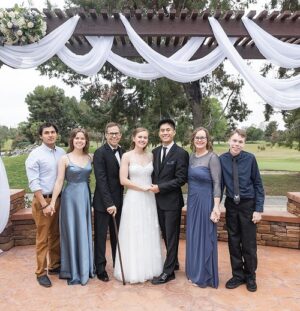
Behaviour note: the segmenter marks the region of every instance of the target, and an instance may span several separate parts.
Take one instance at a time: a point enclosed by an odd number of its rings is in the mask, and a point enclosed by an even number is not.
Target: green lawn
[[[245,150],[246,150],[255,154],[257,158],[260,169],[265,172],[262,176],[267,195],[284,195],[289,191],[300,191],[300,156],[300,152],[282,147],[266,147],[266,150],[262,151],[258,151],[258,145],[264,145],[262,144],[247,144]],[[25,189],[29,192],[25,170],[25,166],[24,163],[28,155],[19,155],[21,156],[9,157],[4,157],[3,161],[5,165],[9,181],[10,188],[19,189]],[[216,153],[220,154],[228,150],[228,145],[224,143],[224,144],[215,145],[214,149]],[[288,173],[276,175],[267,173],[268,169],[270,171],[282,171],[299,172],[298,174],[288,174]],[[91,178],[91,190],[94,191],[95,185],[95,180],[93,172]],[[92,153],[97,147],[93,142],[91,149]]]
[[[257,159],[260,170],[289,171],[300,172],[300,152],[296,150],[283,147],[267,147],[266,144],[246,144],[245,150],[249,152],[254,153]],[[224,152],[228,151],[228,144],[215,144],[214,147],[214,151],[219,155]],[[258,146],[265,146],[266,149],[262,151],[258,149]]]

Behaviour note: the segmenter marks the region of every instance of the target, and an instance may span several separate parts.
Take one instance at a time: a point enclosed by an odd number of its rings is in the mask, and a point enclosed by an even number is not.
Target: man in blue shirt
[[[246,139],[246,131],[239,129],[235,129],[231,134],[229,140],[229,151],[221,155],[220,158],[222,169],[222,177],[223,187],[226,187],[226,197],[225,201],[226,213],[226,224],[228,232],[228,240],[231,264],[233,277],[225,283],[226,288],[231,289],[235,288],[245,283],[249,291],[253,292],[257,290],[256,278],[257,258],[256,225],[261,219],[261,213],[263,212],[264,198],[264,191],[262,182],[255,156],[253,154],[243,151]]]
[[[32,203],[32,213],[36,226],[36,255],[37,265],[36,274],[38,283],[44,287],[51,287],[51,282],[47,275],[47,269],[49,274],[55,274],[59,273],[60,267],[60,248],[59,225],[59,201],[58,199],[54,211],[49,204],[52,197],[52,193],[57,175],[57,166],[59,158],[66,153],[63,149],[55,145],[58,135],[58,130],[55,124],[48,122],[42,124],[39,129],[39,134],[42,144],[30,153],[25,163],[29,186],[34,195]]]

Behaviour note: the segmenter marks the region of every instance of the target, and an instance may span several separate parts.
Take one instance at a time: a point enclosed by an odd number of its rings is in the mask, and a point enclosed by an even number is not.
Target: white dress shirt
[[[28,157],[25,163],[27,176],[29,183],[29,187],[33,193],[34,192],[40,190],[41,190],[43,194],[50,194],[52,193],[57,176],[58,166],[58,162],[61,157],[66,152],[61,148],[56,146],[52,149],[48,147],[44,144],[42,144],[31,152]]]
[[[166,157],[169,151],[172,147],[174,145],[174,141],[173,141],[168,145],[162,145],[161,151],[161,155],[160,158],[162,163],[163,155],[163,149],[164,147],[167,148],[166,151]]]

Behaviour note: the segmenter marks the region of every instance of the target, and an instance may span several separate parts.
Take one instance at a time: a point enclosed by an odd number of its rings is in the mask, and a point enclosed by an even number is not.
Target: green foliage
[[[27,95],[25,101],[28,105],[29,115],[28,124],[24,123],[26,137],[28,138],[30,142],[38,140],[37,134],[37,130],[40,124],[46,121],[54,122],[58,127],[62,142],[67,144],[70,130],[80,124],[80,118],[78,106],[78,103],[75,97],[70,98],[65,96],[64,92],[65,91],[54,86],[46,88],[43,86],[37,86],[33,92]]]
[[[263,139],[264,137],[264,131],[261,129],[255,127],[255,126],[251,126],[246,129],[247,139],[249,141],[259,141]]]

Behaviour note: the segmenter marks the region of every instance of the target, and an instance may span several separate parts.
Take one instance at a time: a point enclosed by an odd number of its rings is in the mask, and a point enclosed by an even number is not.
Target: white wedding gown
[[[160,275],[163,268],[163,262],[161,246],[160,230],[154,193],[139,191],[128,189],[125,195],[122,211],[119,233],[119,240],[123,266],[125,281],[131,283],[138,283],[153,279],[153,277]],[[139,185],[150,185],[153,168],[152,161],[145,166],[135,163],[130,163],[129,168],[129,179],[133,182]],[[122,279],[118,252],[117,250],[114,274],[115,278],[121,281]]]

